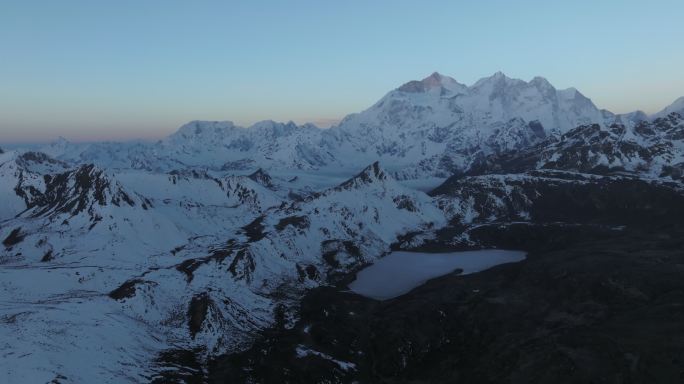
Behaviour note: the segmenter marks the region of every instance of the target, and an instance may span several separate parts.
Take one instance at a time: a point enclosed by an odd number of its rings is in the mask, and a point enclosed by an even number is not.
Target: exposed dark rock
[[[263,224],[264,216],[260,216],[242,228],[243,232],[247,237],[250,242],[256,242],[264,238],[266,235],[264,231],[265,226]]]
[[[388,179],[388,177],[384,170],[380,166],[377,161],[367,167],[357,175],[344,182],[335,188],[337,190],[348,190],[356,188],[363,185],[367,185],[377,181],[383,181]]]
[[[298,264],[296,265],[299,277],[299,282],[304,282],[308,278],[309,280],[316,281],[320,280],[320,274],[317,268],[313,265],[302,266]]]
[[[202,169],[176,169],[169,172],[169,174],[173,183],[176,184],[179,178],[198,179],[213,180],[218,181],[212,177],[206,170]]]
[[[662,225],[679,223],[684,214],[684,198],[679,185],[645,181],[632,178],[588,177],[577,174],[543,172],[520,175],[464,177],[452,177],[430,193],[434,196],[445,196],[442,202],[448,204],[450,197],[464,201],[472,201],[474,210],[480,214],[476,221],[491,221],[492,216],[500,221],[528,220],[534,222],[560,222],[573,223]]]
[[[13,246],[21,242],[25,238],[25,234],[21,232],[21,227],[18,227],[11,231],[9,235],[3,240],[3,245],[8,248]]]
[[[405,195],[401,195],[403,196],[398,196],[394,198],[394,202],[396,205],[398,209],[402,209],[407,210],[411,212],[415,212],[418,210],[417,208],[410,197]]]
[[[321,257],[327,265],[325,276],[329,282],[338,282],[347,279],[349,271],[355,271],[362,267],[366,264],[362,256],[361,249],[352,240],[326,240],[321,243]]]
[[[279,222],[274,227],[279,231],[284,230],[287,226],[291,226],[300,229],[304,229],[308,228],[310,223],[308,217],[304,216],[290,216],[280,219]]]
[[[188,328],[190,333],[193,338],[202,328],[203,323],[207,315],[208,310],[211,303],[211,299],[207,293],[202,293],[193,297],[188,308]]]
[[[543,125],[537,120],[535,120],[528,123],[528,126],[537,137],[542,139],[546,138],[546,134]]]
[[[33,216],[40,216],[51,212],[71,214],[73,216],[90,209],[95,205],[105,206],[111,204],[118,206],[125,204],[133,207],[136,203],[126,192],[117,185],[113,185],[109,179],[103,171],[91,164],[81,166],[74,170],[56,174],[44,176],[45,186],[45,192],[33,200],[29,208],[37,207],[33,212]]]
[[[156,360],[156,365],[162,368],[151,379],[151,384],[168,384],[172,383],[195,384],[206,384],[206,373],[202,361],[202,357],[206,352],[199,348],[191,350],[177,349],[163,351]]]
[[[218,249],[214,249],[210,255],[204,257],[185,260],[176,266],[176,270],[183,272],[190,283],[194,277],[194,271],[201,266],[210,262],[222,263],[222,262],[233,253],[233,247],[235,243],[232,239],[228,244],[226,248]]]
[[[356,257],[361,257],[361,251],[359,247],[352,241],[347,240],[342,242],[344,243],[343,244],[345,249],[347,253]]]
[[[204,264],[204,259],[188,259],[175,266],[177,270],[186,274],[186,277],[189,282],[193,279],[194,275],[193,274],[196,269],[200,266]]]
[[[137,286],[149,284],[156,285],[156,282],[146,281],[142,279],[132,279],[125,282],[120,286],[114,290],[109,293],[109,297],[116,300],[124,300],[131,297],[135,296]]]
[[[660,177],[668,177],[674,180],[684,181],[684,163],[681,163],[670,166],[663,167]]]
[[[251,159],[241,159],[241,160],[229,162],[225,163],[221,168],[222,171],[243,170],[247,170],[253,167],[255,162]]]
[[[258,169],[258,170],[248,176],[248,178],[267,188],[272,189],[276,188],[271,177],[268,173],[261,168]]]
[[[63,167],[67,167],[67,164],[61,161],[55,159],[42,152],[30,151],[20,154],[17,158],[17,164],[21,166],[30,166],[31,163],[44,164],[57,165]]]
[[[684,314],[684,269],[675,266],[684,265],[684,234],[680,231],[651,233],[607,230],[586,230],[582,227],[517,225],[512,231],[500,226],[488,227],[488,238],[507,239],[529,247],[528,259],[520,263],[504,265],[476,274],[461,276],[454,274],[435,279],[407,294],[391,300],[380,302],[349,293],[345,287],[322,287],[310,291],[302,302],[299,323],[291,331],[280,328],[266,331],[258,342],[247,351],[222,357],[212,362],[209,376],[212,383],[445,383],[458,382],[497,383],[680,382],[684,371]],[[512,244],[504,241],[487,246],[507,246]]]
[[[323,260],[331,267],[334,268],[339,268],[341,264],[337,261],[336,256],[338,252],[337,250],[333,250],[323,253],[322,256]]]
[[[49,384],[61,384],[66,383],[68,382],[68,378],[65,376],[60,374],[56,374],[54,378],[54,379],[51,380]]]
[[[48,250],[41,259],[41,262],[48,262],[53,260],[54,258],[53,252],[52,250]]]
[[[254,258],[250,250],[244,248],[237,251],[228,269],[234,278],[241,279],[251,280],[251,275],[254,271],[256,267],[256,262],[255,264]]]

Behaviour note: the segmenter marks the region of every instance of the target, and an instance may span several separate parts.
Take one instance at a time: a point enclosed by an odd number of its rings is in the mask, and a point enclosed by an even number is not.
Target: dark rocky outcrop
[[[348,190],[357,188],[364,185],[368,185],[377,182],[381,182],[387,180],[388,176],[384,170],[380,166],[379,162],[377,161],[367,167],[355,176],[344,182],[335,188],[337,190]]]
[[[673,183],[652,182],[628,177],[593,177],[572,173],[543,171],[517,175],[462,177],[452,177],[429,194],[442,197],[440,204],[449,204],[455,199],[472,202],[472,207],[479,215],[474,222],[501,221],[515,221],[550,222],[610,224],[618,225],[635,223],[672,224],[679,223],[684,212],[684,195],[679,184]],[[461,220],[460,215],[453,220]]]
[[[487,246],[524,246],[530,252],[526,261],[497,267],[478,274],[463,276],[454,274],[435,279],[403,296],[382,303],[347,292],[345,287],[322,287],[310,291],[301,304],[301,319],[293,330],[268,330],[250,350],[216,359],[210,366],[210,383],[458,383],[571,383],[680,382],[684,376],[684,310],[684,268],[684,238],[681,230],[646,233],[595,228],[516,225],[510,228],[490,227],[473,236],[481,241],[500,240]],[[317,352],[301,354],[302,349]]]
[[[628,128],[621,124],[614,124],[604,129],[597,124],[579,126],[557,137],[553,136],[535,145],[531,145],[514,151],[506,151],[485,156],[476,157],[464,174],[469,175],[520,173],[538,169],[551,169],[605,175],[629,172],[636,175],[648,171],[659,171],[660,167],[652,162],[657,158],[664,160],[676,158],[674,149],[676,141],[684,139],[684,119],[674,112],[665,118],[659,118],[653,121],[641,121],[631,130],[632,134],[627,135]],[[675,164],[665,164],[666,168]],[[670,176],[665,172],[664,177]]]
[[[141,283],[144,281],[140,279],[132,279],[134,280],[129,280],[125,282],[120,286],[109,293],[109,297],[116,300],[122,300],[128,298],[130,298],[134,296],[136,292],[136,285]]]
[[[121,301],[125,301],[125,299],[135,297],[138,287],[151,286],[156,286],[158,283],[137,278],[136,279],[132,279],[125,282],[120,286],[109,293],[108,296],[113,299]]]
[[[41,262],[48,262],[54,260],[55,257],[52,250],[48,250],[43,256],[41,259]]]
[[[73,170],[56,174],[49,174],[44,176],[45,192],[34,198],[28,208],[35,208],[32,212],[32,216],[39,216],[51,213],[65,213],[73,216],[85,211],[91,210],[95,205],[104,206],[111,204],[117,206],[124,205],[133,206],[137,205],[132,197],[119,186],[111,181],[104,171],[91,164],[81,166]],[[94,216],[92,220],[98,220]]]
[[[12,230],[8,236],[3,240],[2,244],[6,247],[8,248],[13,246],[19,243],[24,240],[25,236],[25,234],[21,232],[21,227]]]
[[[265,216],[260,216],[242,228],[243,233],[247,236],[249,242],[256,242],[264,238],[267,235],[264,231],[265,227],[263,223]]]
[[[207,293],[202,293],[193,297],[188,307],[188,328],[191,335],[194,338],[197,333],[201,330],[212,300]]]
[[[310,223],[308,217],[304,216],[290,216],[280,219],[279,222],[274,227],[279,231],[283,231],[287,226],[291,226],[300,229],[304,229],[308,228]]]
[[[192,281],[194,277],[194,271],[201,266],[211,262],[218,263],[222,263],[225,259],[233,254],[235,244],[236,244],[235,240],[230,240],[224,248],[213,249],[209,255],[204,257],[188,259],[175,266],[175,269],[185,274],[188,282]]]
[[[265,171],[261,168],[260,168],[248,176],[248,178],[267,188],[271,189],[275,189],[275,185],[274,185],[272,177]]]

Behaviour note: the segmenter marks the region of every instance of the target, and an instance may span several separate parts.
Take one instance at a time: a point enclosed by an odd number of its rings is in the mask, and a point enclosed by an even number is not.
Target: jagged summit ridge
[[[397,89],[398,91],[410,93],[416,93],[425,92],[432,89],[438,88],[442,88],[450,90],[459,89],[466,89],[465,85],[459,83],[454,79],[434,71],[434,73],[420,81],[414,80],[406,83]]]
[[[358,174],[338,186],[339,189],[351,189],[374,184],[375,183],[381,183],[391,179],[391,177],[381,168],[380,163],[376,161],[364,169]]]
[[[36,216],[58,213],[74,216],[86,210],[93,214],[92,210],[96,207],[104,207],[111,204],[116,206],[125,205],[133,207],[137,205],[131,194],[126,192],[123,187],[109,177],[105,171],[91,164],[87,164],[66,172],[45,176],[45,192],[33,201],[30,214]],[[147,206],[143,202],[142,206],[147,210]]]
[[[676,100],[671,104],[659,112],[653,115],[653,118],[661,118],[665,117],[674,112],[680,115],[684,115],[684,95]]]
[[[645,175],[654,178],[667,178],[681,181],[684,168],[684,121],[678,113],[672,113],[665,118],[658,118],[653,121],[644,121],[632,126],[617,123],[605,128],[597,124],[580,126],[557,137],[552,137],[532,147],[519,151],[485,157],[472,164],[467,175],[520,173],[540,169],[565,171],[604,175],[617,174]]]
[[[478,156],[526,147],[549,135],[558,135],[579,125],[595,123],[605,125],[607,116],[576,89],[556,90],[545,78],[537,77],[528,82],[510,78],[501,72],[479,80],[471,86],[466,86],[437,72],[420,81],[410,82],[386,95],[372,107],[358,114],[348,116],[338,125],[325,132],[322,139],[325,146],[331,149],[336,159],[352,159],[359,163],[369,164],[379,159],[385,164],[391,164],[391,171],[399,178],[416,178],[425,173],[437,176],[445,176],[464,169]]]
[[[578,126],[594,124],[607,127],[614,123],[633,125],[650,118],[640,111],[621,115],[598,109],[590,99],[574,88],[557,90],[546,78],[538,76],[526,81],[509,77],[500,71],[471,85],[465,85],[437,71],[421,80],[411,81],[391,91],[368,109],[348,116],[330,129],[320,129],[310,124],[281,123],[266,120],[245,128],[228,121],[193,121],[183,126],[175,133],[156,143],[108,143],[76,144],[60,141],[44,148],[48,154],[72,163],[92,162],[103,168],[130,168],[167,171],[188,168],[200,168],[223,172],[283,169],[313,170],[342,168],[350,171],[380,160],[394,176],[403,180],[430,176],[445,177],[465,169],[479,157],[511,150],[519,150],[535,144],[545,137],[558,136]],[[665,117],[668,112],[684,112],[684,97],[656,116]]]

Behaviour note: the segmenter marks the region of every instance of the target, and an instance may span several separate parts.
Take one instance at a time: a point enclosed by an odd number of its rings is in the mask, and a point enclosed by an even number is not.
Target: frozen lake
[[[462,269],[464,275],[481,271],[502,264],[523,261],[527,253],[520,251],[516,251],[493,249],[482,250],[445,253],[394,252],[380,259],[372,265],[360,271],[353,282],[348,286],[352,291],[366,297],[381,300],[385,300],[399,296],[426,282],[427,280],[447,274],[457,269]]]

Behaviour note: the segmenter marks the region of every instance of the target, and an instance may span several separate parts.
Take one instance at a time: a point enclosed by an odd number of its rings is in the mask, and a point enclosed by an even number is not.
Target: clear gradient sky
[[[244,125],[263,119],[321,122],[365,109],[388,91],[411,79],[419,79],[436,70],[467,84],[500,70],[509,76],[528,80],[539,74],[559,88],[576,87],[599,106],[619,113],[639,109],[654,113],[684,94],[684,0],[582,0],[374,1],[370,0],[210,1],[70,1],[0,0],[0,143],[50,141],[60,135],[75,141],[110,139],[159,138],[176,130],[178,126],[192,119],[231,120]]]

